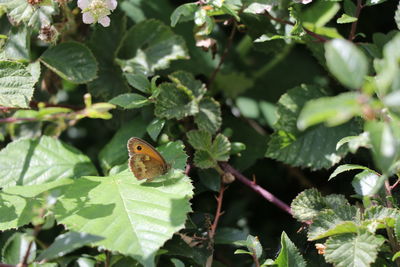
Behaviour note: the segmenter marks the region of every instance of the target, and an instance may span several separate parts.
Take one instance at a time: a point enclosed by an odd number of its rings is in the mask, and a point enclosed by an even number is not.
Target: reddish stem
[[[348,39],[349,41],[353,41],[355,37],[357,25],[358,23],[358,19],[360,15],[361,9],[363,8],[362,1],[363,0],[357,0],[356,12],[355,16],[357,19],[357,20],[353,22],[351,26],[351,30]]]
[[[292,215],[292,212],[290,206],[289,206],[285,203],[266,190],[261,187],[254,182],[248,179],[242,174],[227,163],[223,162],[219,162],[223,170],[232,174],[241,182],[248,186],[249,187],[254,191],[263,197],[270,202],[289,214]]]
[[[213,224],[212,225],[209,234],[210,239],[213,239],[215,235],[216,230],[218,225],[219,219],[222,214],[221,211],[222,204],[224,192],[226,189],[223,183],[221,183],[221,186],[218,197],[216,198],[217,202],[217,208]]]

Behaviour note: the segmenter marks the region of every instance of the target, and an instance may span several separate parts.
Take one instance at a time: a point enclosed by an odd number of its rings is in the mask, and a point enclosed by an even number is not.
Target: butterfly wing
[[[156,159],[144,154],[132,154],[129,160],[129,167],[137,179],[141,180],[142,179],[150,179],[150,180],[156,177],[166,173],[167,171],[166,165],[162,164]]]

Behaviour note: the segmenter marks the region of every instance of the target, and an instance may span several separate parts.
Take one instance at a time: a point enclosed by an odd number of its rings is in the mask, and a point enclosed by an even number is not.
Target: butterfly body
[[[129,139],[127,144],[129,155],[129,167],[137,179],[146,179],[151,180],[156,177],[165,174],[169,170],[169,166],[166,162],[162,156],[155,148],[145,141],[139,138],[134,137]]]

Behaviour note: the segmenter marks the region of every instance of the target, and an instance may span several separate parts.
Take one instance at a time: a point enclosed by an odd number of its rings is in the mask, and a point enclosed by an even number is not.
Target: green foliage
[[[317,87],[302,85],[304,86],[293,88],[280,98],[277,111],[278,115],[277,123],[274,125],[275,131],[268,144],[266,156],[276,159],[295,166],[311,167],[313,169],[328,168],[335,164],[347,153],[347,149],[343,148],[337,151],[335,147],[337,142],[343,137],[357,133],[357,123],[352,122],[332,128],[328,128],[322,125],[306,130],[302,132],[297,129],[297,124],[303,125],[304,118],[298,118],[301,110],[307,101],[316,98],[325,97],[324,91]],[[307,116],[308,111],[306,109],[304,117]]]
[[[360,88],[363,82],[364,77],[367,73],[368,69],[368,65],[366,57],[363,54],[357,47],[350,42],[344,40],[336,39],[329,42],[325,45],[325,56],[327,61],[327,65],[331,73],[344,85],[352,89],[356,89]]]
[[[15,185],[23,185],[40,184],[63,178],[77,178],[86,175],[94,175],[98,173],[89,158],[76,149],[56,139],[44,136],[38,139],[24,139],[12,142],[7,147],[0,151],[0,176],[2,177],[0,187],[7,187]]]
[[[169,27],[165,25],[161,22],[156,20],[147,20],[134,26],[126,32],[120,46],[118,54],[118,63],[124,72],[135,73],[142,73],[148,76],[152,75],[156,70],[167,68],[172,60],[183,59],[187,58],[187,48],[182,37],[174,34]]]
[[[213,141],[210,133],[202,130],[194,130],[187,133],[188,140],[190,144],[194,147],[196,151],[194,155],[194,162],[197,167],[204,169],[209,168],[216,167],[219,161],[227,161],[229,158],[229,154],[231,147],[230,143],[226,136],[218,134]]]
[[[79,43],[71,42],[66,42],[46,50],[41,56],[41,61],[50,69],[68,81],[75,83],[86,83],[96,78],[98,68],[96,60],[90,50],[85,46]]]
[[[0,105],[10,107],[20,107],[24,108],[28,107],[30,101],[33,95],[34,88],[33,87],[37,81],[37,77],[34,76],[27,67],[22,64],[17,62],[7,61],[0,61]]]
[[[36,260],[41,261],[45,259],[49,260],[63,256],[74,250],[83,246],[104,239],[101,237],[84,233],[79,233],[71,231],[57,237],[52,244],[37,257]]]
[[[0,0],[0,263],[18,266],[224,266],[399,266],[400,213],[399,209],[400,141],[400,14],[398,2],[384,0],[340,1],[308,0],[285,1],[271,0],[212,0],[183,3],[170,0],[105,0],[69,2],[53,0]],[[140,168],[143,173],[158,167],[164,174],[149,180],[136,180],[131,168]],[[127,141],[133,137],[142,138],[155,147],[159,154],[145,146],[137,146],[133,157],[127,149]],[[304,234],[295,234],[299,227],[293,219],[307,226]],[[310,247],[315,240],[319,256]],[[136,164],[128,165],[129,156]],[[291,208],[284,204],[292,200]]]

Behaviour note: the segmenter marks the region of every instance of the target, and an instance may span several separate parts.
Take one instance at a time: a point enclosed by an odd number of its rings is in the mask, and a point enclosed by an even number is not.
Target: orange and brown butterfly
[[[129,154],[129,167],[130,169],[138,180],[145,179],[151,180],[156,177],[167,173],[170,167],[160,153],[151,145],[145,141],[139,138],[133,137],[128,140],[127,146]]]

